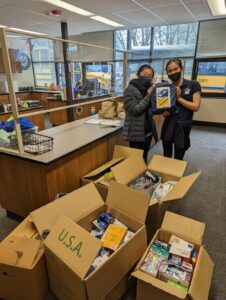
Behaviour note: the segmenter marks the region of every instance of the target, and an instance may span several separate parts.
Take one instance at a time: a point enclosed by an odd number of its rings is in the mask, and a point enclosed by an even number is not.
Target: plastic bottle
[[[62,88],[61,91],[61,99],[64,100],[65,100],[64,97],[64,92]]]
[[[91,115],[95,115],[96,114],[96,110],[95,106],[91,106]]]

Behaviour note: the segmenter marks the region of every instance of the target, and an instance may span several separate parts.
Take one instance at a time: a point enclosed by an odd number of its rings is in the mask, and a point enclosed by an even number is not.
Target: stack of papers
[[[118,127],[122,125],[122,121],[121,120],[117,120],[103,119],[98,119],[94,118],[96,119],[91,119],[86,121],[85,123],[88,124],[90,124],[104,126],[109,127],[113,126],[114,127]]]

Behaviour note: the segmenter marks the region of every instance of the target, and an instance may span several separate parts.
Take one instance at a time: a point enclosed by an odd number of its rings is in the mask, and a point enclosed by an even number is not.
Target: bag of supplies
[[[99,110],[99,117],[106,119],[111,119],[115,118],[116,114],[115,102],[110,100],[106,101],[105,101],[102,103],[101,110]]]

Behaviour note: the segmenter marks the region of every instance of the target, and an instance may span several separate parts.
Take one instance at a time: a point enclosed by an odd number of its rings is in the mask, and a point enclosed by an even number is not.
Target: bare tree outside
[[[195,44],[196,42],[197,31],[198,27],[197,23],[192,23],[188,24],[183,24],[164,26],[155,27],[154,30],[154,46],[180,45],[183,44],[188,45]]]

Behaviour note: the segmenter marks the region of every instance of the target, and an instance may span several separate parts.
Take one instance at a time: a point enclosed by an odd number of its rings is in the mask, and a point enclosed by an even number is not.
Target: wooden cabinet
[[[44,109],[48,109],[49,108],[48,106],[48,102],[47,98],[51,96],[53,94],[49,94],[48,92],[39,93],[41,92],[35,92],[35,91],[31,93],[31,100],[38,100],[40,101],[42,106],[44,106]]]
[[[20,60],[18,59],[19,55],[19,49],[9,49],[10,62],[11,62],[12,73],[22,73],[22,69]],[[5,73],[4,63],[3,60],[2,50],[0,47],[0,73]]]
[[[10,212],[24,217],[34,210],[54,200],[57,193],[64,192],[71,192],[81,186],[81,177],[107,162],[112,152],[112,148],[115,142],[121,140],[122,130],[121,128],[115,132],[111,133],[85,145],[65,155],[61,156],[57,159],[49,163],[43,163],[38,161],[17,156],[0,153],[0,162],[2,177],[0,183],[0,192],[1,206]],[[54,143],[54,151],[58,152],[59,148]],[[75,139],[80,137],[75,135]],[[67,134],[66,132],[62,134]]]
[[[50,112],[50,123],[54,126],[60,125],[64,124],[68,122],[67,119],[67,111],[65,110],[58,110],[60,111]],[[66,106],[66,102],[58,101],[48,101],[49,109],[58,108],[56,107]]]

